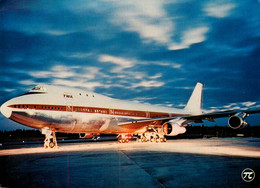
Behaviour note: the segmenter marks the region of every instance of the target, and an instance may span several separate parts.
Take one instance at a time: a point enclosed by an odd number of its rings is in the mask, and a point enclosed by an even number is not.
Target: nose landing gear
[[[44,134],[45,135],[44,146],[45,149],[50,148],[56,148],[58,147],[57,143],[56,134],[55,136],[55,131],[52,131],[48,129],[42,129],[42,134]]]

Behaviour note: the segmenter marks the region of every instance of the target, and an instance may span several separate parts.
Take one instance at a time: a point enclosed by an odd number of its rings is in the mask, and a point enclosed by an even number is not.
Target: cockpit
[[[33,88],[28,92],[24,94],[21,95],[37,94],[42,94],[47,93],[47,91],[46,87],[42,86],[36,86]]]
[[[41,86],[36,86],[29,91],[30,92],[47,92],[47,89],[45,87]]]

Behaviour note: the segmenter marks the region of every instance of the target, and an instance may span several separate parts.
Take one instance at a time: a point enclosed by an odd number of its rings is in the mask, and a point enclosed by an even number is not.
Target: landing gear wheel
[[[50,148],[54,148],[55,147],[55,143],[54,142],[50,142],[49,145]]]
[[[156,138],[156,143],[160,142],[159,141],[159,138]]]
[[[165,140],[162,138],[160,138],[160,142],[163,142]]]
[[[128,143],[129,141],[128,137],[127,139],[126,137],[125,142]]]
[[[168,140],[165,138],[163,138],[163,141],[166,142]]]
[[[118,140],[118,143],[122,143],[122,139],[120,137]]]

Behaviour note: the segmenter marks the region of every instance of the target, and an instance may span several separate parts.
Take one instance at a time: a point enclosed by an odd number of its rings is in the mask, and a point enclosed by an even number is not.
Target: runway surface
[[[115,142],[68,143],[60,145],[58,149],[51,150],[40,147],[26,148],[0,149],[0,187],[260,187],[259,175],[260,173],[260,138],[229,138],[227,139],[193,139],[171,140],[166,143],[140,143],[132,142],[125,144],[119,144]],[[241,177],[241,172],[246,168],[250,168],[254,170],[256,175],[255,179],[249,183],[243,181]]]

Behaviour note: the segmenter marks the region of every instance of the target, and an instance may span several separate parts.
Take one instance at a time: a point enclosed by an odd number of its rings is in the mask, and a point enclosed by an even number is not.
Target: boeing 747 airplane
[[[50,85],[40,85],[35,87],[28,92],[12,99],[4,103],[1,107],[1,113],[6,117],[14,121],[33,128],[40,129],[45,136],[44,148],[52,148],[57,146],[57,142],[55,134],[57,132],[85,134],[83,138],[89,138],[103,134],[118,134],[118,142],[123,143],[129,141],[129,136],[137,135],[137,142],[166,142],[165,136],[175,136],[186,132],[186,127],[192,123],[201,122],[205,120],[213,121],[217,118],[225,117],[229,117],[228,123],[231,128],[236,129],[246,126],[245,118],[250,114],[260,112],[259,110],[243,111],[223,111],[211,113],[203,113],[201,109],[201,98],[203,85],[198,82],[185,108],[181,109],[168,108],[120,100],[108,97],[95,93],[82,90]]]

